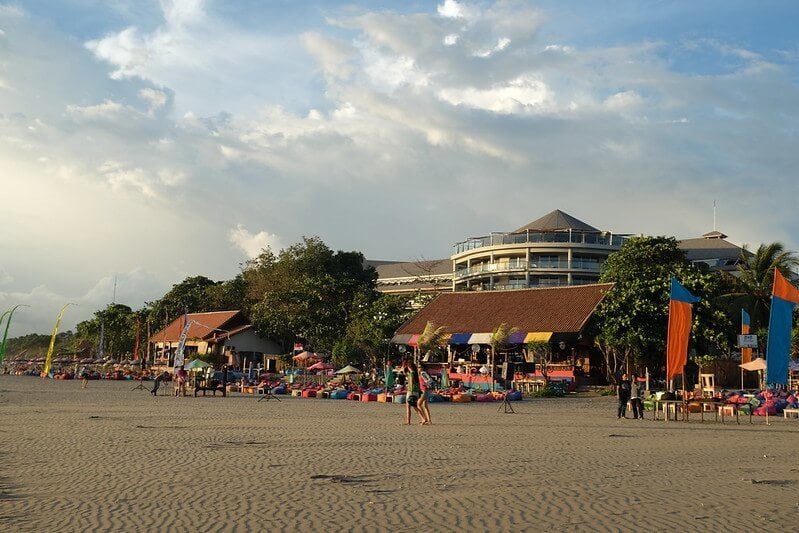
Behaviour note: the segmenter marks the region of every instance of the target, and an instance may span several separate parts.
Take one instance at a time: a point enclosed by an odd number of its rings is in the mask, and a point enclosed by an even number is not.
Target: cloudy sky
[[[11,333],[48,332],[62,303],[74,301],[63,322],[68,329],[111,300],[116,276],[118,301],[138,308],[190,274],[226,280],[264,246],[280,247],[317,234],[335,249],[359,250],[374,260],[448,257],[456,240],[516,228],[557,207],[607,231],[694,237],[713,229],[713,201],[718,199],[718,226],[737,244],[779,240],[799,250],[798,170],[799,78],[799,4],[792,1],[479,1],[368,1],[356,2],[268,0],[0,0],[0,310],[24,302]]]

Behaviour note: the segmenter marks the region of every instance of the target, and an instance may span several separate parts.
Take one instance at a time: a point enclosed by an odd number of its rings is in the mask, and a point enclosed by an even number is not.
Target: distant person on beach
[[[154,381],[154,386],[150,393],[154,396],[157,396],[157,392],[162,382],[166,380],[169,376],[168,371],[164,371],[156,377]]]
[[[618,407],[617,418],[627,418],[626,413],[627,403],[630,399],[631,389],[631,384],[626,373],[623,373],[618,383],[617,388]]]
[[[630,391],[630,401],[633,413],[633,419],[644,419],[642,397],[644,393],[643,384],[638,379],[637,374],[633,374],[631,378]]]
[[[89,371],[87,367],[83,366],[80,371],[79,376],[80,374],[81,384],[81,388],[85,389],[87,387],[89,375]]]
[[[405,376],[406,388],[406,425],[410,425],[411,421],[411,408],[414,409],[422,420],[423,425],[426,419],[423,413],[417,404],[421,393],[419,382],[419,374],[418,369],[415,364],[406,359],[403,363],[403,368]]]
[[[430,390],[432,383],[432,378],[424,371],[419,371],[419,382],[421,393],[417,403],[424,419],[421,425],[432,425],[429,406]]]
[[[176,381],[175,396],[186,396],[186,389],[189,378],[187,371],[181,366],[175,375],[176,377]]]

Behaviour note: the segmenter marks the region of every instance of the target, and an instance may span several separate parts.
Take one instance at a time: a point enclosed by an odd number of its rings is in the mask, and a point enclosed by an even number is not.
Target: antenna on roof
[[[716,225],[716,214],[717,200],[714,199],[713,202],[713,230],[714,232],[717,230]]]

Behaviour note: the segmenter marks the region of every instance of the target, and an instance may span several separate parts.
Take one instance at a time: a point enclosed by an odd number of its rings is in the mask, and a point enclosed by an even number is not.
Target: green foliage
[[[490,345],[491,343],[492,353],[496,355],[502,350],[508,349],[507,348],[510,336],[518,331],[518,328],[509,326],[507,323],[501,323],[492,333]]]
[[[175,285],[163,297],[156,301],[147,303],[149,319],[152,326],[156,329],[163,327],[186,312],[190,313],[220,310],[212,307],[208,294],[209,290],[214,287],[217,283],[203,276],[188,277],[181,282]]]
[[[694,307],[693,336],[697,350],[707,353],[721,353],[729,347],[732,324],[714,302],[720,296],[723,285],[720,274],[701,269],[687,261],[674,238],[656,237],[637,237],[629,240],[620,251],[611,255],[604,264],[600,282],[615,282],[614,289],[607,295],[596,315],[592,327],[596,336],[597,344],[606,356],[610,373],[614,372],[620,361],[629,358],[637,365],[662,366],[667,332],[670,279],[673,275],[690,291],[702,299]]]
[[[538,398],[550,398],[563,397],[566,395],[562,385],[560,383],[548,382],[546,386],[539,390],[532,393],[530,396]]]
[[[442,341],[447,332],[445,326],[437,326],[434,322],[428,321],[425,326],[417,341],[419,356],[422,357],[430,352],[439,350]]]
[[[740,262],[738,266],[739,276],[731,281],[735,287],[724,296],[739,312],[742,307],[750,314],[752,331],[767,325],[773,284],[773,274],[775,267],[789,279],[793,276],[793,272],[799,265],[799,259],[792,251],[787,251],[782,243],[776,242],[768,244],[761,244],[753,255],[744,244]]]
[[[42,357],[46,354],[49,345],[51,334],[37,334],[33,333],[26,335],[7,339],[7,359],[13,359],[19,356],[24,359]],[[72,353],[75,336],[72,331],[66,331],[57,333],[55,344],[54,353],[59,354]]]
[[[332,351],[338,340],[346,331],[350,321],[357,310],[356,303],[369,303],[376,298],[375,283],[377,275],[373,268],[364,266],[363,255],[357,252],[333,252],[317,237],[311,237],[281,251],[277,256],[268,249],[247,264],[242,274],[246,284],[247,299],[252,302],[251,319],[258,332],[281,343],[286,351],[296,338],[303,338],[317,351]]]
[[[356,309],[347,327],[346,336],[335,345],[333,352],[336,362],[354,362],[360,364],[367,364],[373,367],[382,367],[381,361],[387,353],[389,340],[397,329],[407,320],[411,313],[406,296],[378,295],[376,299],[370,302],[362,301],[356,305]]]
[[[135,341],[134,334],[137,314],[126,305],[120,304],[109,304],[106,309],[94,312],[94,318],[81,322],[77,325],[76,344],[89,344],[94,352],[98,347],[101,324],[103,324],[104,350],[107,355],[119,355],[133,352]]]

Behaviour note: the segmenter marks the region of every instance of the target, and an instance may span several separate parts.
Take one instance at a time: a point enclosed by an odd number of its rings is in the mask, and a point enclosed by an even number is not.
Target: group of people
[[[405,425],[411,425],[411,409],[415,410],[418,415],[421,419],[421,425],[432,425],[429,406],[430,386],[432,381],[429,375],[425,372],[420,370],[415,362],[405,358],[402,366],[405,377],[406,397],[406,410]]]
[[[644,419],[643,407],[644,384],[639,381],[637,374],[633,374],[629,379],[627,374],[623,373],[617,385],[618,410],[617,415],[617,419],[628,418],[626,414],[628,402],[630,404],[633,414],[633,419]]]

